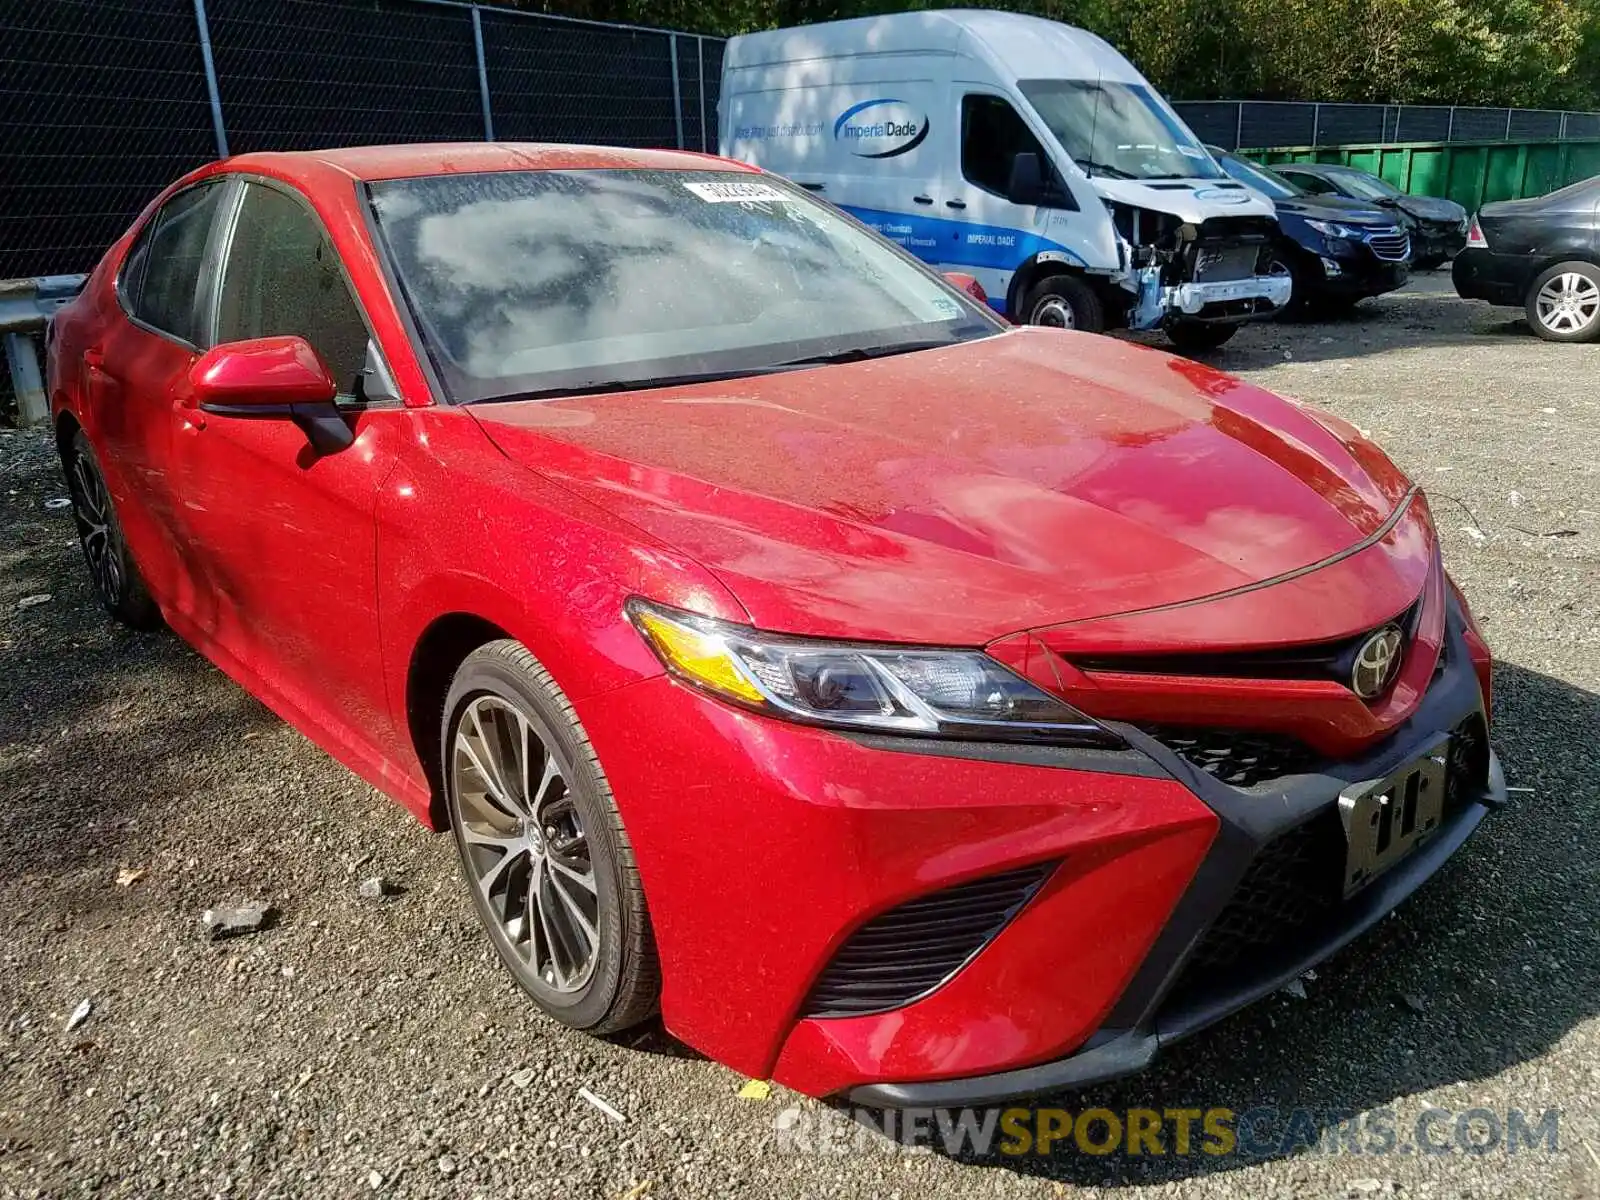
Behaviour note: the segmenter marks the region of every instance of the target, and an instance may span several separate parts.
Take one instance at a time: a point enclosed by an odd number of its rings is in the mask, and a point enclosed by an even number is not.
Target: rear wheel
[[[1214,323],[1187,320],[1179,320],[1167,327],[1167,335],[1177,349],[1184,354],[1204,353],[1217,349],[1231,339],[1238,331],[1241,326],[1240,322]]]
[[[654,1013],[659,993],[659,971],[640,879],[625,831],[600,765],[569,702],[543,667],[519,642],[501,639],[473,651],[458,670],[446,701],[443,729],[443,774],[450,824],[476,911],[504,965],[546,1013],[575,1028],[601,1034],[633,1026]]]
[[[160,625],[161,615],[132,557],[112,503],[109,488],[85,433],[79,428],[62,463],[66,473],[76,526],[96,597],[112,618],[135,629],[150,629]]]
[[[1104,311],[1100,298],[1091,286],[1077,276],[1058,274],[1043,279],[1029,291],[1023,305],[1023,316],[1026,324],[1069,329],[1099,333],[1105,329]]]
[[[1586,262],[1570,261],[1551,267],[1537,278],[1530,289],[1525,307],[1528,322],[1537,335],[1548,340],[1572,343],[1593,341],[1600,333],[1600,268]]]

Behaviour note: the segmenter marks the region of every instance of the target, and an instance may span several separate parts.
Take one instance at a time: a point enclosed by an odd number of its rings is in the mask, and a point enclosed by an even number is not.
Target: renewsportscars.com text
[[[1239,1111],[1224,1107],[1109,1108],[1035,1108],[850,1110],[794,1105],[776,1114],[773,1145],[781,1154],[828,1155],[942,1151],[950,1155],[1013,1157],[1063,1155],[1190,1156],[1270,1158],[1306,1153],[1351,1156],[1555,1153],[1559,1148],[1560,1110],[1476,1107],[1458,1112],[1430,1106],[1407,1116],[1387,1107],[1356,1113],[1344,1110],[1260,1107]]]

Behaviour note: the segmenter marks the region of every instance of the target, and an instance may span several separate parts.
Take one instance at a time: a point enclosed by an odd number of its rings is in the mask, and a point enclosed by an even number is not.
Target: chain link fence
[[[580,142],[715,150],[717,102],[724,42],[712,37],[567,19],[451,0],[0,0],[0,164],[0,279],[85,272],[155,193],[183,172],[225,153],[405,141],[480,139]],[[1372,143],[1600,137],[1600,114],[1506,109],[1217,101],[1176,105],[1202,139],[1228,149]]]
[[[1175,102],[1174,107],[1202,141],[1228,150],[1402,143],[1558,140],[1600,138],[1600,112],[1443,106],[1237,101]]]
[[[594,23],[443,0],[0,0],[0,164],[0,279],[86,272],[159,189],[191,168],[228,153],[412,141],[502,139],[716,150],[716,112],[723,46],[721,39],[661,30]]]

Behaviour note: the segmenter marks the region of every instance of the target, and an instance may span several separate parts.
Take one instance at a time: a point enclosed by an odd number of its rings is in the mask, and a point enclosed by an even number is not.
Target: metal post
[[[679,150],[686,149],[683,125],[683,118],[677,35],[669,34],[672,85],[674,94],[674,111],[676,130],[676,145]]]
[[[193,0],[193,5],[204,70],[208,91],[215,139],[219,158],[229,157],[229,151],[217,77],[214,64],[209,27],[204,0]]]
[[[18,410],[18,425],[24,428],[46,424],[50,413],[32,336],[24,332],[9,332],[4,335],[4,347]]]
[[[1243,112],[1243,101],[1236,102],[1236,130],[1235,143],[1233,149],[1237,151],[1244,148],[1242,136]]]
[[[1454,127],[1456,110],[1456,106],[1452,105],[1449,110],[1449,117],[1448,121],[1446,142],[1453,142],[1454,138]]]
[[[699,108],[702,152],[708,152],[712,149],[708,142],[708,134],[706,122],[705,99],[705,84],[704,37],[697,35],[697,76],[699,83],[699,94],[698,98]]]
[[[485,140],[494,142],[495,136],[492,116],[490,92],[487,72],[480,9],[475,4],[471,9],[471,14],[484,129]]]
[[[1507,143],[1511,141],[1512,122],[1513,110],[1508,107],[1507,112],[1505,134],[1504,139]]]
[[[1569,113],[1563,109],[1561,116],[1558,135],[1558,140],[1565,141],[1567,137],[1567,121]]]
[[[1316,103],[1313,107],[1313,130],[1311,142],[1312,146],[1316,147],[1320,145],[1320,113],[1321,103]]]

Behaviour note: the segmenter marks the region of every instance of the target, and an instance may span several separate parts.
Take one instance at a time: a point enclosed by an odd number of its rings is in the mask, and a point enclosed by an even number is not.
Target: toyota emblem
[[[1352,668],[1351,687],[1363,700],[1371,701],[1382,695],[1392,683],[1401,661],[1403,642],[1402,632],[1398,626],[1389,625],[1375,632],[1361,645]]]

